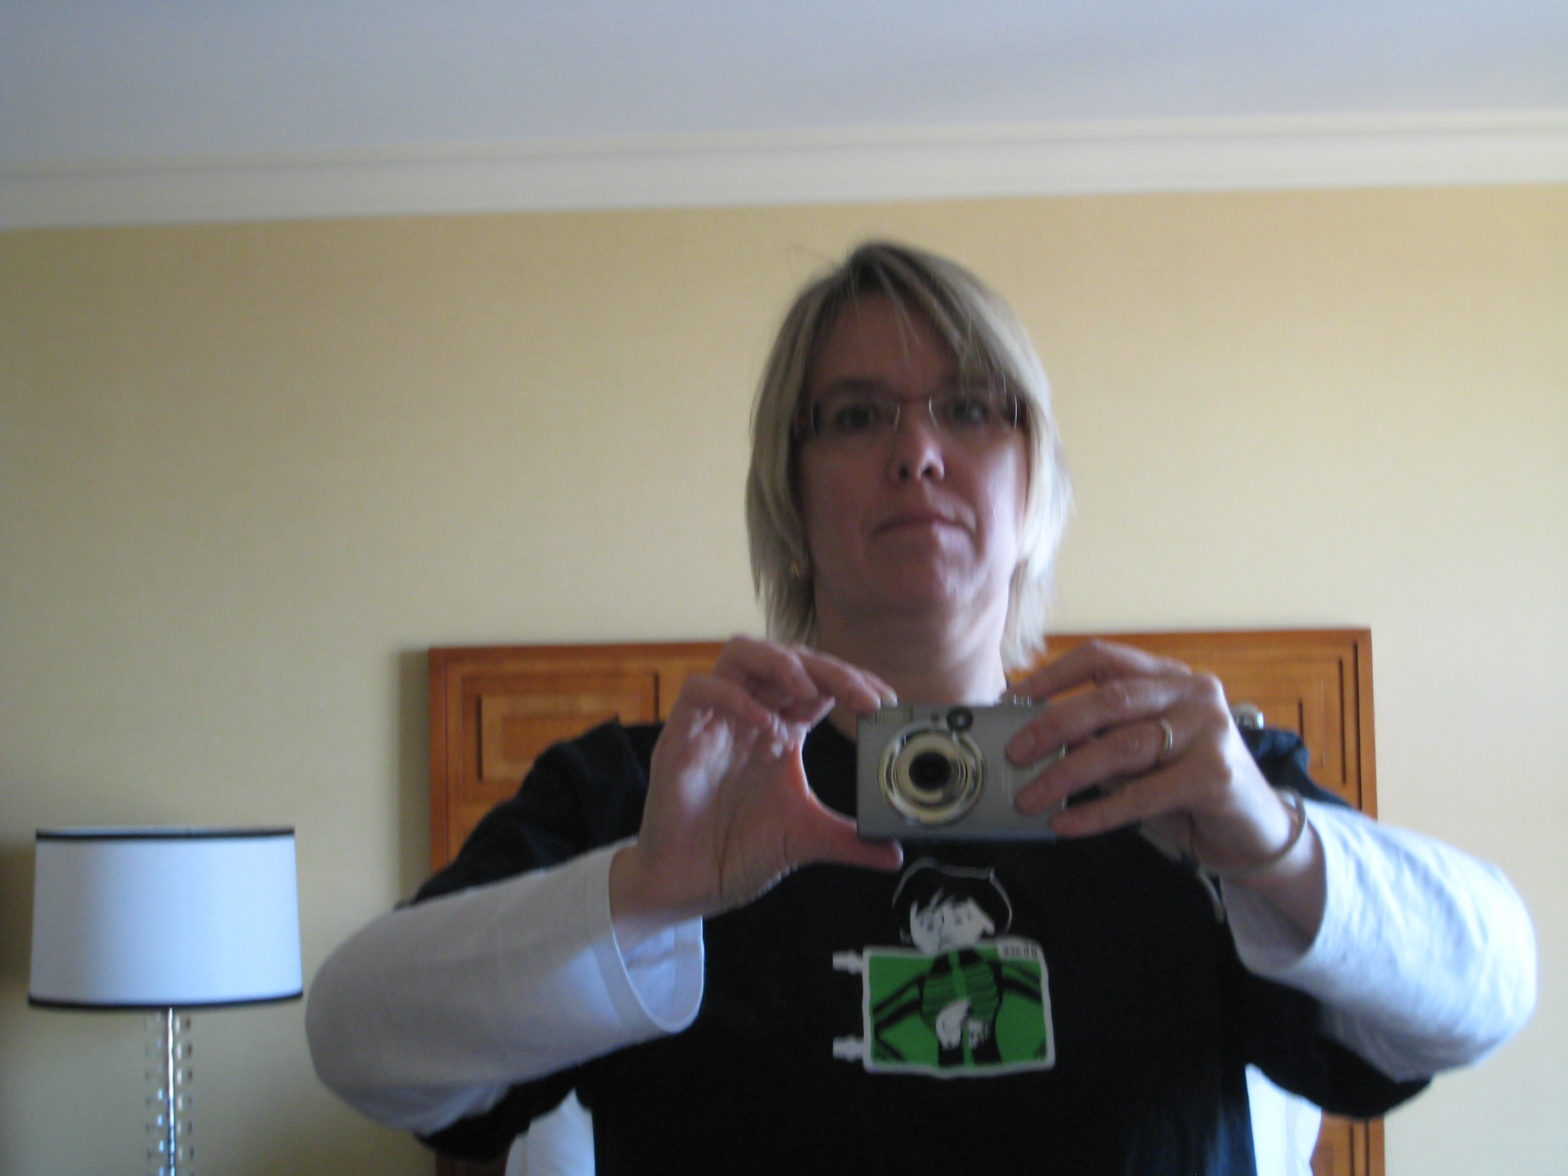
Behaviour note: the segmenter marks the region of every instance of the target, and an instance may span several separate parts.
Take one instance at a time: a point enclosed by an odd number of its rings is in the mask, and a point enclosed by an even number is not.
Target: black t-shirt
[[[1394,1082],[1318,1031],[1318,1005],[1303,993],[1254,977],[1241,966],[1215,897],[1190,867],[1162,856],[1132,829],[1082,841],[976,842],[905,841],[905,866],[893,875],[830,865],[803,868],[752,904],[705,921],[706,981],[702,1008],[690,1028],[515,1088],[491,1112],[444,1129],[429,1142],[460,1155],[493,1155],[572,1088],[593,1112],[598,1172],[896,1173],[1027,1171],[1094,1176],[1214,1176],[1254,1172],[1244,1068],[1254,1062],[1276,1082],[1339,1114],[1380,1114],[1426,1085]],[[562,861],[637,832],[656,727],[609,724],[543,754],[520,793],[485,817],[454,862],[421,889],[420,900]],[[824,804],[854,812],[854,745],[826,723],[806,740],[807,777]],[[1304,750],[1292,734],[1248,733],[1254,755],[1270,781],[1324,799],[1304,772]]]

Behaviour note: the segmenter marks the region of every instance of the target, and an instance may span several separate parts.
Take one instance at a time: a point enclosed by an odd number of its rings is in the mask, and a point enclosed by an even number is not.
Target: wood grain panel
[[[429,654],[431,734],[431,867],[437,870],[450,861],[479,820],[494,806],[516,792],[536,756],[545,748],[606,721],[645,722],[659,719],[687,675],[711,664],[719,647],[711,642],[649,646],[508,646],[435,648]]]

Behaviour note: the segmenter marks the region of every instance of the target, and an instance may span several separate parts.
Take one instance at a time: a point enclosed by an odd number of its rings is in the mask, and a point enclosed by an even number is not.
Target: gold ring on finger
[[[1163,743],[1156,755],[1155,760],[1156,767],[1161,765],[1173,750],[1175,739],[1174,729],[1169,721],[1161,716],[1156,720],[1163,733]]]

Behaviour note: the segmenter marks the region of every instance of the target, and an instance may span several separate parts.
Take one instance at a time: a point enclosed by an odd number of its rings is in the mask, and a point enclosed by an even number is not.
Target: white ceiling
[[[14,211],[47,195],[69,222],[72,197],[133,205],[180,178],[214,192],[240,177],[264,216],[270,199],[287,215],[283,187],[312,187],[323,212],[398,207],[386,192],[360,209],[332,207],[354,185],[404,186],[403,204],[442,203],[436,184],[408,169],[445,170],[448,183],[518,185],[528,171],[534,204],[633,202],[641,175],[653,201],[683,173],[685,198],[733,199],[735,158],[761,151],[767,160],[753,179],[804,168],[797,198],[833,172],[836,197],[857,192],[851,171],[906,167],[896,182],[919,187],[919,169],[996,167],[999,143],[1013,151],[1011,188],[1030,187],[1024,156],[1064,145],[1182,140],[1272,142],[1349,134],[1372,156],[1383,139],[1460,135],[1468,149],[1529,153],[1548,178],[1568,177],[1568,0],[859,0],[0,0],[0,197],[15,204],[0,224],[49,221],[49,215]],[[522,191],[495,202],[530,203]],[[609,182],[619,196],[592,199]],[[867,176],[866,195],[886,195]],[[460,181],[453,168],[481,168]]]

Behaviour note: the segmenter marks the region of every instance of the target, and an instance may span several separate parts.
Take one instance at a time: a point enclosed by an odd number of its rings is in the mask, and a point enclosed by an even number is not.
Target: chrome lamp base
[[[168,1007],[148,1019],[148,1085],[147,1159],[151,1176],[194,1176],[194,1149],[190,1139],[193,1073],[188,1063],[192,1053],[190,1017]]]

